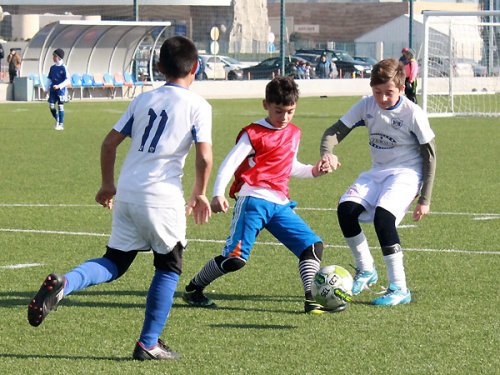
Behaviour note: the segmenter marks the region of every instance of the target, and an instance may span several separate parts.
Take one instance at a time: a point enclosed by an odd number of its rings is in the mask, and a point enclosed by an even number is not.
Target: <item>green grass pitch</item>
[[[500,272],[500,123],[494,118],[448,118],[430,119],[437,137],[438,167],[431,214],[416,224],[407,215],[400,229],[408,281],[414,300],[408,305],[382,309],[368,304],[375,296],[367,291],[354,299],[345,313],[316,316],[303,315],[303,299],[296,258],[267,233],[262,233],[246,268],[213,282],[208,291],[221,307],[216,310],[201,310],[187,307],[180,298],[182,288],[207,260],[219,253],[228,232],[231,213],[214,215],[209,225],[195,226],[190,218],[188,230],[189,245],[185,254],[184,269],[163,339],[184,357],[177,362],[143,363],[129,360],[143,321],[145,298],[153,272],[151,254],[141,254],[126,275],[114,283],[97,286],[70,296],[37,329],[30,326],[26,320],[27,304],[49,272],[64,273],[81,262],[103,254],[110,229],[111,213],[94,203],[94,196],[100,184],[99,156],[101,141],[129,103],[120,101],[72,102],[66,106],[65,131],[55,132],[47,103],[0,103],[0,326],[3,343],[0,349],[1,374],[398,374],[498,374],[500,370],[500,295],[497,284]],[[350,269],[352,261],[338,226],[335,209],[338,198],[360,172],[370,165],[366,129],[355,129],[336,149],[343,166],[332,174],[313,180],[292,180],[291,197],[298,202],[298,212],[324,240],[326,247],[323,265],[338,264]],[[304,131],[298,160],[312,164],[319,158],[319,141],[324,129],[338,119],[358,98],[301,98],[294,121]],[[214,167],[209,193],[217,170],[241,127],[266,115],[259,100],[213,100],[214,126]],[[383,285],[387,282],[373,227],[365,226]],[[186,162],[185,192],[190,193],[194,160],[191,154]],[[128,147],[126,143],[119,149],[118,164],[122,161]]]

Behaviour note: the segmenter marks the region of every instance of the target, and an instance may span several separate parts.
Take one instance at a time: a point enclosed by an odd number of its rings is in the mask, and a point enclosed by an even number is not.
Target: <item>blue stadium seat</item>
[[[71,75],[71,88],[72,98],[74,97],[75,93],[75,91],[79,90],[80,92],[80,99],[84,98],[83,97],[83,96],[82,75],[75,73]]]
[[[135,80],[130,72],[124,72],[123,75],[125,84],[129,85],[132,84],[134,88],[132,95],[133,96],[135,96],[135,91],[137,87],[141,87],[142,90],[145,82]]]
[[[85,90],[85,88],[88,92],[89,98],[92,98],[92,90],[95,88],[93,76],[90,74],[86,73],[82,75],[82,80],[81,87],[82,85],[82,90]]]
[[[108,96],[111,98],[114,98],[116,93],[116,89],[113,76],[109,73],[104,73],[103,76],[104,88],[105,86],[108,90],[109,94]]]
[[[33,92],[35,100],[41,100],[41,95],[42,87],[40,78],[41,77],[37,74],[32,73],[28,75],[29,79],[33,81]]]

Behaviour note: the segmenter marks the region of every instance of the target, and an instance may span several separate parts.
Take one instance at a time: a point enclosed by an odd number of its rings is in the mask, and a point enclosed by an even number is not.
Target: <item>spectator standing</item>
[[[310,79],[311,77],[311,66],[309,62],[306,62],[304,67],[304,71],[305,79]]]
[[[18,72],[21,66],[21,58],[20,56],[14,48],[11,48],[9,54],[7,58],[7,61],[9,65],[9,83],[13,83],[14,79],[18,74]]]
[[[322,54],[318,63],[316,67],[316,74],[317,78],[326,79],[331,78],[332,70],[331,62],[327,60],[327,56],[326,54]]]
[[[415,50],[407,48],[403,48],[402,52],[402,56],[400,60],[404,65],[406,77],[405,82],[405,94],[412,102],[417,103],[417,99],[416,95],[417,91],[417,77],[419,69],[418,64],[415,57]]]
[[[0,42],[0,80],[3,80],[2,63],[2,58],[3,60],[5,56],[4,55],[4,50],[2,45]]]
[[[297,61],[296,65],[297,71],[297,78],[300,79],[304,79],[306,78],[305,75],[306,74],[305,69],[305,63],[302,61]]]

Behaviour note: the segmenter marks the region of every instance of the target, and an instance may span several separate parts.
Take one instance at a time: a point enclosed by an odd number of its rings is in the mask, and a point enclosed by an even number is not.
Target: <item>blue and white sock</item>
[[[60,104],[58,106],[58,123],[62,126],[64,122],[64,105]]]
[[[49,105],[50,111],[55,120],[58,121],[58,116],[57,111],[55,107],[55,104],[53,103],[49,103]]]

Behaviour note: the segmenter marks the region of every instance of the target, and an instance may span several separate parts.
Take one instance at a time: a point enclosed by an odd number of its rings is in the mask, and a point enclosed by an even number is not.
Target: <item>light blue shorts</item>
[[[293,209],[296,205],[296,202],[291,201],[287,204],[283,205],[273,203],[263,199],[247,196],[237,198],[233,214],[229,236],[226,241],[226,244],[222,252],[223,256],[229,257],[233,256],[248,260],[253,245],[260,231],[265,228],[278,240],[283,244],[299,258],[303,251],[314,243],[322,241]]]

